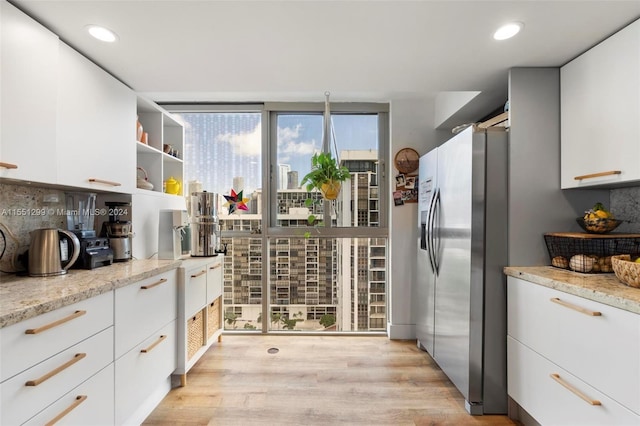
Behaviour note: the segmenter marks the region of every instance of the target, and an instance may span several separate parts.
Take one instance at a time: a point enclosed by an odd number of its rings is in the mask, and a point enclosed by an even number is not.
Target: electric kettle
[[[67,270],[73,265],[78,258],[80,251],[80,242],[76,235],[68,231],[54,228],[42,228],[30,232],[31,240],[28,256],[28,272],[30,276],[45,277],[66,274]],[[69,242],[72,247],[71,253],[69,253]]]

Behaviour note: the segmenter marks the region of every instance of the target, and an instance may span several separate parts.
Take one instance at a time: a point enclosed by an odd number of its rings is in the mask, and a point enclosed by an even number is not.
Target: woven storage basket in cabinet
[[[615,275],[622,283],[631,287],[640,288],[640,263],[631,261],[631,256],[628,255],[612,256],[612,264]]]
[[[638,257],[640,253],[640,234],[600,234],[578,233],[548,233],[544,235],[552,266],[567,269],[572,269],[579,272],[596,273],[612,273],[612,256],[626,254]],[[576,255],[573,264],[570,260]],[[589,265],[582,265],[583,261]]]
[[[202,310],[188,320],[187,356],[187,359],[191,359],[196,352],[204,345],[204,315]]]
[[[216,331],[220,328],[220,308],[221,296],[217,298],[212,302],[208,305],[207,320],[207,337],[211,338]]]

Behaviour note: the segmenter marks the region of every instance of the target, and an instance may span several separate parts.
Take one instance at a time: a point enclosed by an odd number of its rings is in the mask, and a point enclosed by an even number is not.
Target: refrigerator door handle
[[[429,206],[429,211],[427,219],[426,230],[426,248],[429,258],[431,268],[434,273],[436,272],[436,266],[435,266],[431,243],[433,230],[432,225],[432,218],[435,199],[436,195],[435,192],[430,201]]]
[[[434,199],[432,209],[433,213],[431,217],[431,237],[430,241],[434,267],[434,272],[439,276],[440,263],[439,259],[440,243],[440,239],[439,220],[440,216],[439,211],[441,204],[440,190],[437,189]],[[436,222],[438,226],[436,230],[436,228]]]

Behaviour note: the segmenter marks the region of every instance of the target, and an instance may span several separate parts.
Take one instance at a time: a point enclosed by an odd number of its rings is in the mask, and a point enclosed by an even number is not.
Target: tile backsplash
[[[17,185],[0,183],[0,226],[5,238],[0,237],[0,253],[4,252],[0,260],[0,271],[10,272],[23,269],[16,265],[16,257],[27,249],[30,242],[29,231],[40,228],[59,228],[66,229],[66,216],[62,213],[65,209],[65,194],[63,190],[38,187],[31,185]]]
[[[0,229],[4,235],[4,239],[0,234],[0,272],[14,272],[26,270],[18,260],[18,256],[28,249],[30,242],[30,231],[41,228],[58,228],[67,230],[67,216],[66,195],[67,191],[75,193],[89,194],[89,191],[75,190],[65,190],[60,188],[39,186],[32,184],[14,184],[0,183]],[[131,202],[131,196],[123,194],[102,194],[98,193],[96,201],[96,210],[104,210],[105,200]],[[106,213],[94,216],[94,228],[98,234],[103,221],[107,220]],[[130,216],[121,218],[125,220],[130,220]]]

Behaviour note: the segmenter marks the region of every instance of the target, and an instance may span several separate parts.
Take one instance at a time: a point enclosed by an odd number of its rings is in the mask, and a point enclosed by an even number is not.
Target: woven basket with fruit
[[[640,257],[632,261],[630,255],[619,255],[612,257],[612,267],[617,278],[623,283],[631,287],[640,288]]]
[[[604,234],[612,231],[619,226],[623,222],[620,220],[616,220],[611,212],[605,209],[602,203],[596,203],[592,209],[586,211],[584,216],[576,219],[581,228],[587,232],[590,233]]]

